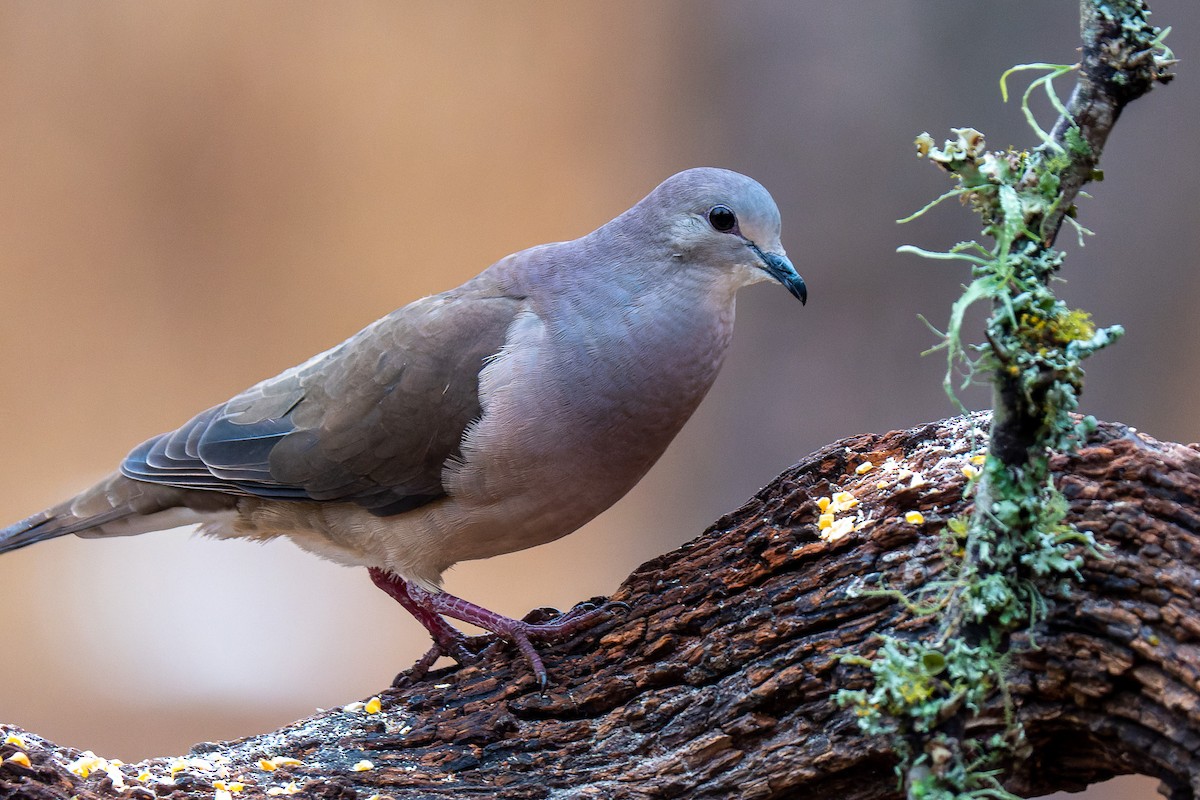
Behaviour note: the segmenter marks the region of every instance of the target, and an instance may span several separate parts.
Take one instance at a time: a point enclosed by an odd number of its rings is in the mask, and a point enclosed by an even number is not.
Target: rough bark
[[[290,783],[306,797],[471,798],[900,798],[887,742],[860,734],[852,713],[832,700],[837,689],[865,687],[867,675],[837,655],[870,654],[880,631],[922,637],[937,626],[870,588],[913,589],[943,573],[941,524],[966,509],[962,468],[971,450],[986,441],[986,418],[978,415],[882,435],[862,435],[826,447],[796,466],[689,544],[639,567],[613,596],[630,607],[577,638],[543,649],[554,685],[539,693],[524,663],[505,646],[490,647],[479,664],[436,671],[421,682],[401,675],[397,687],[383,691],[381,713],[336,708],[267,735],[193,748],[184,766],[162,758],[118,768],[129,797],[209,798],[218,779],[245,784],[236,797],[258,797]],[[1159,777],[1174,798],[1193,798],[1200,779],[1200,448],[1160,442],[1120,425],[1103,424],[1084,449],[1054,466],[1076,524],[1093,531],[1108,551],[1086,559],[1080,583],[1054,602],[1051,615],[1012,658],[1011,703],[1028,732],[1030,756],[1013,767],[1006,784],[1020,794],[1043,794],[1137,771]],[[113,797],[113,777],[99,769],[84,779],[67,768],[81,754],[23,733],[31,768],[10,759],[18,745],[0,746],[0,798]],[[860,529],[832,542],[819,539],[817,499],[843,489],[859,498]],[[999,698],[973,725],[999,725],[1004,709]],[[265,772],[258,761],[284,755],[301,763]],[[922,511],[924,522],[905,522],[905,513]],[[855,468],[869,459],[876,467],[862,475]],[[373,769],[352,770],[364,758]]]

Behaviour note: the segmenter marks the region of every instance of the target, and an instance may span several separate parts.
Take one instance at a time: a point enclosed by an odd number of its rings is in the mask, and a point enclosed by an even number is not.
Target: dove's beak
[[[756,246],[751,245],[762,262],[764,271],[784,285],[792,295],[805,305],[807,298],[807,289],[804,280],[797,272],[787,257],[783,255],[763,251]]]

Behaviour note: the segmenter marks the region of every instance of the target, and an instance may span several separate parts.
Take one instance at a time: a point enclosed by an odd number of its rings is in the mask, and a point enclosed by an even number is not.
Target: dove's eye
[[[737,227],[738,222],[735,214],[728,206],[722,205],[716,205],[709,210],[707,216],[708,220],[713,228],[717,231],[723,233],[728,233],[734,231]]]

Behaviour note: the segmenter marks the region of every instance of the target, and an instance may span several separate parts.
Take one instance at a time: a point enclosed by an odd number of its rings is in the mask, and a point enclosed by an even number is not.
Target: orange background
[[[1001,106],[996,78],[1014,62],[1075,60],[1075,3],[1020,0],[963,7],[959,0],[896,0],[886,3],[773,2],[441,3],[74,3],[35,1],[0,5],[0,520],[15,520],[67,496],[112,469],[134,444],[338,341],[392,308],[463,281],[503,254],[544,241],[577,237],[614,216],[675,170],[709,163],[757,176],[781,203],[785,244],[812,292],[806,309],[774,285],[743,292],[737,336],[718,386],[658,467],[625,501],[577,534],[542,548],[454,569],[448,588],[509,615],[609,592],[639,563],[685,541],[812,449],[846,435],[908,426],[953,413],[940,388],[942,359],[917,355],[934,342],[916,315],[941,325],[965,272],[893,252],[903,242],[938,248],[975,235],[974,219],[952,204],[905,228],[893,223],[950,186],[943,176],[911,155],[914,134],[973,124],[996,146],[1033,143],[1016,106]],[[0,558],[3,640],[0,718],[71,745],[127,760],[180,752],[195,741],[245,736],[377,691],[427,647],[425,633],[359,572],[323,563],[288,546],[205,542],[178,531],[104,542],[62,539]],[[1178,441],[1200,440],[1200,334],[1194,322],[1200,280],[1196,151],[1200,85],[1184,61],[1178,82],[1135,104],[1118,126],[1080,219],[1098,234],[1070,252],[1063,294],[1104,323],[1125,323],[1127,339],[1090,362],[1085,410]],[[1156,21],[1176,26],[1170,42],[1187,59],[1200,52],[1200,10],[1190,0],[1158,0]],[[1128,778],[1113,797],[1149,791],[1154,782]]]

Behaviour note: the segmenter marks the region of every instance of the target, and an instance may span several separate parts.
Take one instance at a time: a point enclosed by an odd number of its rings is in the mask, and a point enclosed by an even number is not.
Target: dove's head
[[[697,269],[719,270],[733,278],[738,286],[773,278],[781,283],[802,303],[806,302],[807,290],[804,282],[787,257],[780,240],[780,213],[772,197],[757,181],[738,173],[718,168],[695,168],[676,174],[661,184],[634,208],[642,212],[643,219],[653,219],[656,228],[664,235],[673,260],[679,265]]]

